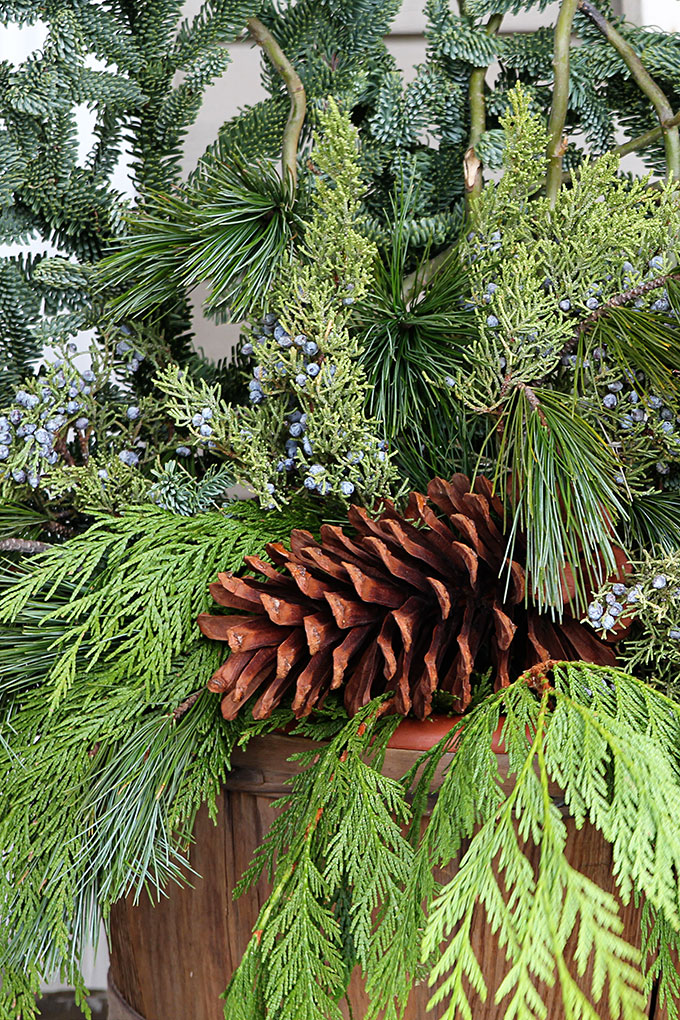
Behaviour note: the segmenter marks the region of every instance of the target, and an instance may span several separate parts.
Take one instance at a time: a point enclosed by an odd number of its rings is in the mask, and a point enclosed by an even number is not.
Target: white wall
[[[248,44],[240,43],[232,47],[232,62],[225,76],[208,91],[204,105],[186,140],[184,166],[187,171],[214,136],[220,124],[236,112],[240,106],[257,100],[263,93],[259,80],[259,52]],[[388,43],[399,65],[406,73],[425,57],[425,44],[422,34],[424,23],[422,0],[405,0]],[[620,7],[632,21],[680,31],[680,0],[622,0]],[[43,43],[44,31],[38,26],[21,29],[0,27],[0,58],[20,61]],[[200,320],[197,325],[198,343],[212,356],[223,353],[233,334],[233,329]],[[92,989],[105,987],[108,962],[105,943],[103,937],[97,957],[90,949],[84,960],[85,979]],[[530,30],[553,19],[556,4],[552,4],[542,15],[531,14],[505,19],[504,30]],[[84,152],[89,146],[92,116],[85,108],[80,119],[81,145]],[[124,159],[116,173],[116,186],[123,190],[129,190]],[[184,13],[190,17],[200,6],[200,0],[187,0]],[[63,988],[57,981],[47,986],[51,991]]]

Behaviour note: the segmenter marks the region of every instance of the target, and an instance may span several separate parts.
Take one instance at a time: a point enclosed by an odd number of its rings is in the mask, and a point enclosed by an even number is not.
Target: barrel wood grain
[[[220,997],[245,948],[269,888],[263,879],[248,894],[235,901],[230,894],[276,816],[271,803],[287,791],[287,782],[297,767],[286,760],[291,754],[310,748],[311,742],[281,735],[257,739],[235,757],[216,826],[202,809],[197,818],[190,863],[201,877],[191,876],[191,886],[168,888],[168,896],[154,907],[145,897],[136,905],[129,900],[116,903],[111,914],[111,976],[121,996],[146,1020],[223,1020],[223,1002]],[[579,830],[568,818],[567,856],[572,866],[615,895],[611,849],[592,825]],[[473,941],[490,993],[486,1004],[473,1006],[474,1020],[502,1020],[508,1000],[494,1006],[494,994],[506,973],[506,961],[480,910],[473,927]],[[425,1013],[431,990],[419,985],[412,993],[405,1020],[419,1020],[426,1016],[439,1020],[445,1012],[444,1006]],[[416,750],[389,748],[384,772],[395,779],[405,773],[421,752]],[[632,903],[622,909],[625,938],[639,946],[640,912]],[[364,1017],[367,1002],[359,975],[355,974],[349,991],[355,1020]],[[547,998],[549,1020],[561,1020],[564,1016],[557,989],[550,989]],[[439,877],[443,880],[454,876],[458,861],[452,861]],[[602,1020],[609,1020],[605,997],[599,1007]],[[532,847],[528,857],[537,868],[539,852]],[[593,965],[579,983],[587,988]],[[666,1013],[658,1010],[652,1020],[667,1020]],[[501,773],[508,767],[499,753]]]

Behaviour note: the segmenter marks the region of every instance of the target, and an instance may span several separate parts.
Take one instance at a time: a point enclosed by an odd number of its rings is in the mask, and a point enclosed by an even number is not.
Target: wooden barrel
[[[216,827],[203,809],[197,818],[190,863],[201,878],[191,877],[192,887],[170,887],[167,898],[154,907],[146,899],[135,905],[130,900],[117,903],[111,913],[109,1020],[224,1020],[222,994],[245,949],[269,889],[264,879],[241,899],[232,900],[232,891],[275,818],[272,802],[288,790],[287,783],[298,767],[287,758],[314,745],[310,741],[277,734],[252,740],[245,751],[236,753]],[[567,857],[572,865],[603,888],[615,894],[611,848],[591,825],[578,830],[568,818]],[[403,775],[427,746],[432,746],[452,724],[448,718],[420,723],[407,720],[399,727],[386,754],[384,773],[396,779]],[[502,1020],[507,1002],[495,1007],[492,994],[506,974],[506,962],[480,911],[475,923],[473,940],[490,993],[486,1004],[477,1003],[474,1020]],[[413,989],[404,1020],[441,1019],[445,1005],[425,1013],[431,991],[424,985]],[[622,909],[625,938],[640,946],[640,912],[632,904]],[[349,995],[356,1020],[364,1017],[367,1002],[359,974],[355,973]],[[557,987],[548,992],[548,1016],[553,1020],[564,1018]],[[454,875],[458,863],[453,860],[440,876],[443,880]],[[651,1004],[648,1016],[661,1020],[666,1016]],[[508,770],[504,755],[497,749],[501,774]],[[589,988],[590,968],[581,983]]]

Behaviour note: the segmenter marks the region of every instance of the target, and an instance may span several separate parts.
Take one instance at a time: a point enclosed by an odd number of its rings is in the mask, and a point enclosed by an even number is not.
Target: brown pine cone
[[[463,711],[471,700],[471,674],[492,669],[497,689],[528,668],[547,659],[581,660],[610,665],[616,662],[613,649],[566,612],[561,622],[525,603],[525,569],[516,559],[505,567],[506,538],[501,530],[502,506],[485,477],[477,478],[472,492],[467,477],[458,474],[449,482],[435,478],[428,487],[428,497],[413,492],[404,517],[389,504],[374,521],[364,509],[350,508],[349,520],[357,534],[350,538],[338,527],[323,525],[320,543],[305,531],[292,532],[289,551],[278,543],[267,546],[269,556],[284,572],[252,555],[245,562],[265,579],[223,573],[209,589],[217,603],[239,614],[199,616],[199,626],[206,637],[227,641],[232,654],[208,682],[209,689],[222,694],[222,714],[232,720],[244,703],[258,692],[252,715],[263,719],[290,693],[295,716],[302,717],[321,705],[329,692],[343,686],[345,707],[350,716],[381,692],[394,692],[393,710],[403,715],[428,716],[435,689],[451,693],[456,711]],[[521,542],[515,543],[515,555],[521,556]]]

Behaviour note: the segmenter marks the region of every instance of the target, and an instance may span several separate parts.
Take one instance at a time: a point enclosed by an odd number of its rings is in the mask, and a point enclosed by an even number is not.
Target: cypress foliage
[[[33,1017],[39,982],[55,971],[78,989],[81,1005],[85,994],[78,966],[83,947],[96,940],[100,917],[118,897],[147,888],[154,896],[181,875],[196,810],[206,802],[213,812],[233,745],[244,736],[240,727],[222,727],[217,703],[201,691],[201,678],[216,668],[222,654],[220,646],[200,640],[194,619],[210,602],[207,584],[226,557],[234,568],[274,536],[284,537],[292,525],[316,526],[308,511],[264,515],[251,504],[244,503],[190,517],[178,516],[166,510],[132,507],[119,518],[101,517],[89,532],[49,551],[19,570],[8,564],[2,573],[0,676],[0,766],[3,777],[0,799],[1,897],[11,921],[0,932],[0,1017]]]

